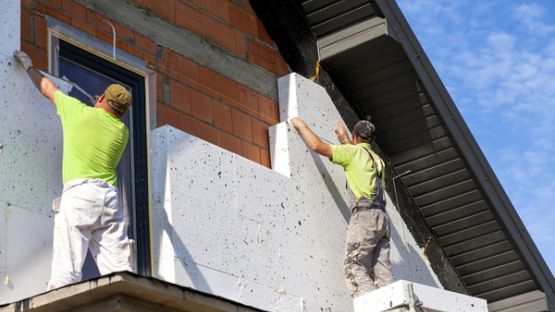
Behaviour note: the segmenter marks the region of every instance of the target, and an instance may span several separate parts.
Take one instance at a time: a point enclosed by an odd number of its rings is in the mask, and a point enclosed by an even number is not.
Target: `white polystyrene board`
[[[242,278],[243,285],[255,283],[271,288],[282,289],[292,298],[303,298],[309,304],[321,306],[317,296],[330,289],[325,285],[319,286],[320,281],[339,281],[341,287],[335,287],[336,296],[342,296],[348,307],[350,301],[343,291],[341,269],[333,270],[341,266],[345,221],[337,208],[326,206],[320,207],[309,205],[317,199],[313,190],[305,194],[297,191],[296,185],[283,176],[239,156],[233,155],[233,161],[222,161],[216,156],[224,150],[212,145],[212,150],[206,150],[202,140],[167,127],[156,130],[159,138],[160,132],[165,132],[164,142],[172,142],[167,148],[168,153],[153,151],[152,155],[166,155],[166,172],[170,175],[171,221],[159,217],[166,208],[159,207],[160,211],[153,213],[153,222],[168,222],[167,226],[152,225],[159,229],[170,227],[176,256],[155,260],[161,277],[167,275],[166,267],[177,259],[187,264],[187,269],[192,266],[209,268]],[[224,202],[218,195],[218,190],[226,194],[226,186],[214,181],[220,175],[227,175],[229,170],[235,170],[236,186],[229,182],[227,187],[234,187],[234,191],[225,197],[228,201]],[[187,271],[175,266],[175,282],[190,284],[194,277],[184,275]],[[328,210],[340,217],[325,218],[320,212]],[[159,242],[164,233],[153,232],[153,242]],[[314,289],[305,287],[299,280],[303,280],[315,285]],[[267,305],[259,299],[255,302],[243,302],[252,305]],[[244,293],[244,288],[237,286],[235,292]],[[186,143],[190,147],[181,149],[181,142]],[[280,304],[284,305],[291,300],[281,299]],[[330,235],[326,240],[322,240],[323,235]],[[260,298],[254,294],[247,298]],[[299,205],[305,197],[305,205]],[[168,184],[164,190],[168,194]],[[330,236],[335,228],[336,234]],[[333,255],[332,262],[328,254]],[[204,159],[211,159],[205,164]],[[334,201],[329,197],[327,202]],[[316,229],[308,231],[304,228]]]
[[[334,104],[324,88],[316,83],[297,74],[293,73],[278,79],[280,113],[281,123],[294,117],[299,117],[307,123],[315,133],[328,142],[337,142],[334,131],[336,127],[336,123],[342,119]]]
[[[283,122],[269,129],[274,171],[169,126],[158,128],[152,134],[152,158],[153,170],[152,242],[154,253],[154,275],[179,284],[195,288],[218,282],[200,273],[205,268],[227,274],[220,277],[225,280],[228,275],[240,278],[240,283],[221,294],[210,287],[209,292],[258,308],[279,311],[352,311],[352,301],[345,289],[343,276],[344,240],[349,214],[346,199],[345,178],[341,167],[331,164],[329,160],[310,151],[295,129]],[[333,131],[340,116],[323,88],[297,75],[289,75],[287,84],[280,83],[280,88],[292,86],[295,90],[280,90],[280,106],[286,105],[310,124],[319,135],[335,141]],[[440,283],[388,197],[387,210],[392,222],[392,246],[391,250],[392,270],[396,277],[439,287]],[[293,103],[282,103],[283,99],[298,101]],[[268,289],[276,290],[279,296],[275,297]],[[269,297],[274,304],[268,309]],[[288,111],[282,114],[289,118]]]
[[[445,290],[416,283],[403,280],[399,281],[361,296],[354,299],[354,306],[355,312],[381,312],[395,307],[406,306],[411,302],[409,285],[412,285],[414,302],[419,302],[426,311],[449,312],[487,312],[487,301],[482,299]]]
[[[176,253],[176,257],[186,262],[195,262],[220,271],[235,275],[239,274],[239,268],[234,260],[238,254],[249,254],[257,243],[257,228],[254,222],[238,222],[238,218],[231,215],[232,211],[228,214],[219,210],[226,207],[225,205],[215,205],[197,198],[190,197],[188,194],[174,193],[174,200],[180,204],[174,206],[172,224],[174,228],[173,246]]]
[[[222,149],[218,150],[214,149],[213,145],[192,136],[183,136],[185,142],[173,145],[168,147],[168,158],[180,160],[168,164],[168,169],[170,173],[177,170],[181,171],[198,170],[199,175],[171,174],[171,183],[179,186],[179,190],[186,191],[193,196],[197,194],[209,200],[225,201],[234,194],[235,187],[234,164],[235,159],[232,154]]]
[[[0,57],[2,57],[2,62],[6,61],[7,57],[11,57],[13,51],[18,50],[20,45],[20,1],[4,1],[2,4],[2,9],[0,12],[0,41],[2,45],[0,49]],[[3,71],[6,68],[2,68],[2,73],[9,73]],[[5,66],[5,63],[1,64]]]
[[[299,293],[305,293],[304,299],[315,298],[324,295],[326,291],[330,290],[330,298],[334,290],[320,286],[330,274],[334,276],[333,280],[342,279],[341,270],[334,270],[333,267],[340,267],[343,260],[342,256],[344,228],[345,222],[338,208],[331,204],[333,200],[329,194],[321,192],[323,183],[321,179],[307,180],[302,178],[307,175],[318,178],[319,174],[312,159],[297,158],[292,173],[292,177],[284,185],[282,177],[267,169],[258,167],[262,171],[257,174],[267,176],[245,191],[255,194],[267,192],[272,194],[263,201],[264,205],[271,204],[270,209],[262,212],[263,219],[258,220],[263,228],[267,225],[271,234],[269,237],[274,239],[268,243],[276,251],[280,261],[278,269],[283,276],[279,285],[295,297]],[[301,155],[305,147],[304,142],[295,134],[289,141],[291,147],[298,146],[291,151]],[[260,206],[254,205],[249,210],[252,217],[259,218],[260,212]],[[252,167],[252,162],[245,159],[240,158],[245,167]],[[314,289],[307,289],[301,280],[309,284],[314,285]],[[272,179],[267,183],[269,175]],[[335,293],[339,292],[336,288]]]
[[[418,245],[408,229],[397,209],[393,204],[392,199],[386,193],[386,211],[390,219],[391,233],[391,242],[390,257],[392,264],[392,274],[399,279],[408,280],[422,284],[433,286],[442,287],[438,279],[436,274],[431,270],[429,262],[424,254],[422,249],[418,247]]]
[[[0,144],[4,145],[0,158],[0,170],[4,173],[0,177],[0,195],[6,203],[17,205],[46,216],[51,215],[51,201],[59,195],[62,189],[60,176],[61,156],[61,141],[49,137],[53,135],[61,135],[57,130],[38,136],[32,136],[27,134],[14,125],[5,132],[0,132]]]
[[[240,302],[238,295],[237,288],[239,287],[240,281],[239,277],[220,271],[214,269],[206,266],[184,261],[181,259],[177,259],[164,259],[164,265],[174,266],[176,283],[182,286],[188,287],[207,293],[218,294],[218,296],[226,298],[233,301]]]
[[[298,102],[296,96],[296,92],[290,92],[296,89],[295,84],[295,77],[291,75],[287,75],[278,79],[278,96],[279,104],[280,122],[285,122],[290,119],[298,116],[298,108],[296,104]]]
[[[156,166],[153,166],[153,173],[158,173],[152,177],[158,177],[163,181],[156,181],[159,179],[151,179],[151,194],[156,194],[151,201],[151,210],[157,212],[151,215],[150,225],[151,227],[151,233],[157,233],[150,236],[152,258],[154,262],[152,265],[157,268],[160,275],[169,282],[173,282],[174,271],[172,266],[162,266],[159,259],[172,258],[175,254],[172,241],[174,234],[171,226],[172,212],[169,176],[165,170],[158,170]],[[160,186],[167,185],[167,189]]]
[[[305,301],[301,298],[289,294],[284,288],[278,287],[271,288],[267,285],[260,284],[255,281],[242,279],[240,282],[240,297],[243,302],[250,302],[257,301],[262,303],[258,308],[265,311],[304,311]]]
[[[13,58],[13,51],[20,49],[20,1],[4,1],[0,15],[0,91],[2,95],[0,102],[0,124],[3,128],[0,132],[0,142],[3,146],[0,155],[0,205],[2,209],[2,223],[0,229],[0,273],[2,281],[0,288],[0,304],[15,301],[45,291],[50,272],[50,260],[52,233],[52,224],[51,201],[60,194],[62,189],[61,172],[61,163],[62,141],[60,122],[56,115],[54,106],[38,92],[24,71]]]
[[[282,110],[284,118],[300,117],[307,122],[316,133],[323,138],[332,134],[338,120],[342,120],[340,116],[324,88],[296,74],[291,74],[279,79],[280,107],[287,107]],[[311,169],[318,168],[319,173],[323,173],[334,182],[326,184],[328,192],[332,194],[341,194],[342,199],[346,202],[345,178],[341,166],[329,165],[329,160],[308,152],[302,140],[296,140],[287,126],[283,123],[270,128],[270,133],[272,149],[279,151],[276,163],[280,171],[293,173],[303,169],[307,175],[315,176],[317,172]],[[395,276],[424,284],[440,286],[440,282],[432,271],[426,258],[407,228],[397,210],[392,204],[392,200],[387,195],[387,210],[391,221],[392,231],[392,245],[391,252],[392,270]],[[298,153],[309,154],[313,160],[313,164],[309,164],[308,168],[299,168],[307,165],[296,161],[301,157]],[[278,140],[279,134],[294,137],[286,140]],[[282,99],[294,99],[296,103],[282,103]],[[330,141],[337,143],[337,140],[328,137]],[[294,86],[294,90],[283,90]],[[341,203],[341,199],[336,199],[336,203]]]
[[[286,177],[290,177],[291,175],[290,169],[291,165],[289,164],[290,159],[288,156],[289,146],[287,145],[288,141],[284,140],[276,142],[276,137],[286,137],[287,133],[290,129],[287,124],[283,122],[272,127],[268,130],[269,138],[270,142],[274,142],[270,149],[271,162],[271,166],[274,171],[283,175]]]
[[[52,236],[53,216],[49,216],[11,204],[9,207],[4,203],[2,211],[0,232],[4,239],[0,240],[3,256],[0,260],[5,268],[0,287],[0,294],[4,303],[24,298],[30,295],[40,293],[45,291],[50,272],[52,244]],[[6,203],[4,199],[0,198],[1,202]]]
[[[354,304],[354,312],[381,312],[395,307],[399,307],[408,304],[408,290],[404,282],[401,280],[356,298],[353,300]]]
[[[151,234],[150,238],[152,258],[153,263],[151,265],[156,274],[156,276],[168,282],[175,283],[175,267],[171,260],[175,255],[172,239],[174,235],[173,227],[171,225],[172,218],[171,191],[170,175],[168,171],[167,154],[168,145],[172,146],[174,142],[167,142],[171,138],[160,132],[151,132],[149,156],[151,175],[150,182],[151,192],[150,209],[152,212],[150,215],[150,224]]]

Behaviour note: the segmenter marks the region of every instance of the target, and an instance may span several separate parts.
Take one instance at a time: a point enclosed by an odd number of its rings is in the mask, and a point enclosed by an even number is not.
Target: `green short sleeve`
[[[64,185],[73,180],[82,179],[100,179],[117,188],[117,166],[125,149],[129,135],[127,127],[118,117],[99,108],[90,107],[76,99],[57,91],[55,97],[56,109],[61,121],[63,132],[63,152],[62,175]]]
[[[357,200],[363,196],[370,199],[376,195],[377,191],[377,181],[378,171],[382,171],[384,166],[380,157],[371,150],[371,146],[366,143],[360,143],[356,145],[345,144],[343,145],[332,145],[332,162],[336,164],[341,165],[344,169],[346,179],[349,187]],[[374,161],[380,162],[376,165]]]
[[[348,144],[344,144],[342,145],[332,145],[332,157],[331,161],[336,164],[340,165],[344,167],[348,166],[354,158],[356,153],[356,149],[355,145]]]
[[[69,96],[65,94],[59,90],[55,91],[55,101],[57,114],[59,115],[62,120],[67,117],[73,115],[77,113],[86,105],[81,102],[75,98]]]

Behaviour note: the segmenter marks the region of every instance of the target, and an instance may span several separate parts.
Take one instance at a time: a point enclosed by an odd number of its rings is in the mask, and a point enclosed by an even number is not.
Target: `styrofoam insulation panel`
[[[154,273],[157,277],[269,311],[353,311],[352,301],[346,290],[342,273],[345,230],[349,219],[349,213],[346,202],[345,178],[341,167],[331,164],[329,160],[310,151],[295,130],[284,121],[296,116],[305,120],[318,135],[331,142],[337,142],[333,131],[340,116],[330,98],[322,87],[295,74],[279,79],[280,118],[282,122],[269,129],[273,170],[267,168],[167,125],[154,130],[151,137],[152,197],[151,215]],[[392,222],[392,239],[391,258],[395,277],[441,288],[437,278],[388,197],[387,210]]]
[[[486,300],[441,289],[403,280],[399,280],[391,284],[354,299],[354,312],[382,312],[397,307],[408,307],[411,302],[409,285],[412,285],[413,291],[413,302],[418,301],[425,310],[431,312],[488,312]]]
[[[53,106],[37,91],[24,71],[15,62],[12,55],[14,51],[20,49],[20,1],[5,1],[0,12],[0,90],[2,97],[0,104],[0,144],[4,145],[0,152],[0,204],[2,211],[0,218],[0,304],[12,301],[45,291],[50,272],[53,217],[51,211],[51,203],[62,191],[61,170],[61,127]]]

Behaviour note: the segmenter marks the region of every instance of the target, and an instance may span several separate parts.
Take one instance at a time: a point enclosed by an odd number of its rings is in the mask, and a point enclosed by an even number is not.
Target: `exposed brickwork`
[[[110,20],[117,32],[117,43],[119,48],[146,61],[149,68],[157,73],[156,82],[157,113],[158,125],[169,124],[268,167],[271,166],[267,128],[279,121],[278,106],[276,102],[239,83],[189,59],[128,28],[118,21]],[[166,21],[204,38],[227,53],[260,67],[277,77],[287,74],[289,70],[271,39],[251,8],[248,0],[131,0],[130,3]],[[112,42],[111,29],[103,16],[71,0],[51,0],[37,1],[23,0],[21,15],[21,48],[30,55],[38,69],[47,70],[47,26],[44,16],[49,15],[106,42]]]
[[[22,6],[21,17],[21,22],[20,31],[21,41],[26,42],[30,42],[31,40],[30,27],[31,27],[30,18],[30,12],[23,7]]]

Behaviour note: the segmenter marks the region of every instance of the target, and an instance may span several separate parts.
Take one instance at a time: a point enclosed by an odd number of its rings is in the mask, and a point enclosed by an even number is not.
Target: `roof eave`
[[[550,309],[555,309],[555,285],[553,275],[544,260],[500,183],[486,159],[479,146],[463,119],[460,113],[411,29],[396,3],[388,0],[376,0],[376,4],[389,22],[395,38],[401,43],[414,68],[450,132],[455,143],[464,156],[482,189],[506,228],[507,234],[511,237],[532,271],[534,276],[545,292]]]

